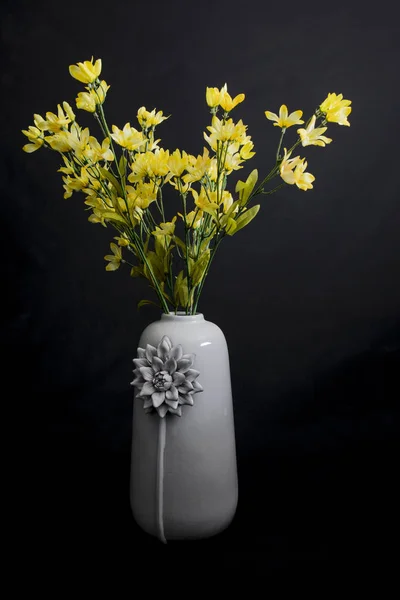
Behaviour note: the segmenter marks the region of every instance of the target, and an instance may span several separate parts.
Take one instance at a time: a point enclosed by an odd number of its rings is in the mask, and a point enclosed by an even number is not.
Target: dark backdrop
[[[400,320],[400,256],[398,175],[399,11],[395,2],[341,4],[249,2],[153,3],[115,0],[104,9],[99,3],[71,0],[66,5],[38,0],[3,3],[2,122],[1,166],[4,297],[2,343],[13,367],[14,451],[22,456],[14,476],[24,490],[17,498],[24,512],[27,502],[34,504],[28,520],[52,554],[72,543],[91,554],[95,547],[105,554],[144,552],[161,559],[193,552],[214,554],[253,563],[261,556],[265,568],[288,568],[378,558],[394,538],[397,525],[396,446],[398,427]],[[131,362],[142,329],[159,315],[153,307],[136,311],[136,302],[147,295],[146,284],[130,279],[127,272],[105,273],[103,255],[107,253],[111,232],[88,223],[80,195],[64,201],[56,156],[42,151],[28,157],[20,149],[25,141],[20,131],[31,123],[33,113],[54,110],[58,101],[73,102],[81,87],[68,75],[68,65],[93,56],[103,58],[103,76],[111,86],[106,107],[110,123],[134,122],[138,106],[156,107],[173,116],[159,127],[159,135],[167,148],[181,147],[195,154],[203,150],[202,132],[210,119],[204,99],[205,87],[227,84],[232,93],[246,92],[246,101],[235,111],[248,125],[258,153],[245,169],[265,170],[273,160],[278,133],[263,116],[266,109],[275,111],[282,103],[309,114],[328,92],[341,92],[354,102],[350,128],[332,126],[329,131],[335,142],[325,148],[308,148],[309,169],[316,177],[314,190],[304,193],[289,186],[262,202],[262,210],[251,226],[222,245],[204,290],[199,310],[224,330],[230,350],[240,485],[239,509],[228,531],[209,541],[163,547],[140,531],[131,518],[128,495],[132,401]],[[24,529],[23,544],[36,539]],[[95,128],[88,114],[78,118]]]

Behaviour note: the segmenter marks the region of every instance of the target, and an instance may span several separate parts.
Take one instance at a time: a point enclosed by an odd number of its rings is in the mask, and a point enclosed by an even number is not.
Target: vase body
[[[164,444],[160,453],[160,417],[156,412],[146,413],[143,407],[143,399],[137,396],[134,401],[133,420],[130,498],[133,516],[140,527],[149,534],[160,538],[160,522],[163,530],[163,541],[185,539],[198,539],[215,535],[227,527],[234,516],[237,504],[238,491],[233,411],[228,350],[225,338],[220,328],[204,319],[203,315],[186,315],[170,313],[162,315],[160,320],[151,324],[142,332],[138,347],[145,349],[148,344],[156,347],[164,336],[168,336],[174,346],[178,344],[182,346],[184,353],[194,355],[193,367],[199,372],[198,381],[204,390],[193,395],[193,405],[182,405],[182,416],[167,413],[164,419]]]

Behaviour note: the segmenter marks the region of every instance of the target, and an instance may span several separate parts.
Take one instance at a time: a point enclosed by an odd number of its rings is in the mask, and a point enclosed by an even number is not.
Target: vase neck
[[[182,311],[178,311],[177,313],[171,312],[168,314],[162,312],[161,319],[162,321],[189,322],[201,322],[205,320],[203,313],[197,313],[193,315],[186,315],[186,313]]]

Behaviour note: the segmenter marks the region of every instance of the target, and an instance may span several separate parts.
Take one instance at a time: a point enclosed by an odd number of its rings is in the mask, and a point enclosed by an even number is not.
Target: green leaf
[[[179,301],[182,307],[186,307],[188,303],[188,290],[187,277],[185,277],[182,281],[180,286],[178,292]]]
[[[227,234],[232,236],[236,231],[237,229],[237,220],[236,222],[233,218],[229,217],[225,228]]]
[[[100,172],[103,177],[111,182],[120,197],[123,197],[123,190],[121,186],[121,185],[116,178],[111,172],[106,169],[102,167],[99,167]]]
[[[244,206],[247,202],[253,190],[258,179],[258,173],[257,169],[254,169],[247,178],[246,182],[238,181],[235,190],[237,192],[239,192],[239,200],[240,206]]]
[[[186,245],[178,236],[174,235],[173,238],[174,242],[186,253]]]
[[[196,262],[194,266],[193,270],[191,274],[192,285],[197,286],[200,282],[203,276],[208,264],[210,256],[210,250],[206,250],[199,258]]]
[[[144,299],[140,301],[139,301],[137,305],[137,309],[139,309],[143,306],[151,304],[157,306],[159,309],[160,307],[161,306],[157,303],[153,301]]]
[[[119,171],[124,181],[125,181],[126,176],[126,172],[127,160],[125,156],[123,155],[122,155],[119,162]]]
[[[158,282],[162,282],[165,279],[163,263],[154,251],[149,251],[146,255],[147,260],[150,264],[152,270]],[[144,272],[147,278],[151,281],[151,276],[148,268],[146,264],[144,266]]]
[[[254,219],[258,212],[260,208],[260,205],[256,205],[251,208],[245,211],[236,221],[236,228],[234,232],[235,233],[246,226],[247,225]]]
[[[237,201],[233,202],[231,206],[227,212],[225,216],[226,216],[228,220],[230,216],[231,217],[236,208],[239,206],[240,202],[238,199]]]
[[[137,277],[144,276],[143,267],[141,266],[134,266],[131,268],[130,275],[132,277]]]
[[[107,220],[120,222],[126,224],[126,220],[122,217],[116,213],[114,213],[110,211],[107,211],[102,213],[102,216]]]
[[[155,236],[155,251],[158,257],[162,260],[164,260],[164,257],[166,253],[165,243],[165,239],[163,238],[161,239],[157,236]]]
[[[183,270],[181,270],[176,278],[174,286],[174,300],[175,306],[178,306],[179,302],[179,290],[182,283],[183,278],[184,274]]]
[[[144,254],[147,254],[149,242],[150,240],[150,234],[148,234],[146,238],[146,240],[144,246]]]

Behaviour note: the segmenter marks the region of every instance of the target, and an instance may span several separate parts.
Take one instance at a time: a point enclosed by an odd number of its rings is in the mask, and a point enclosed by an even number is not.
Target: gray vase
[[[138,355],[135,360],[134,381],[136,396],[134,401],[131,472],[131,505],[135,520],[143,530],[161,540],[197,539],[213,536],[227,527],[235,514],[238,492],[234,426],[228,349],[225,338],[219,327],[205,320],[203,314],[189,315],[171,313],[162,315],[160,320],[149,325],[143,332],[139,342]]]

